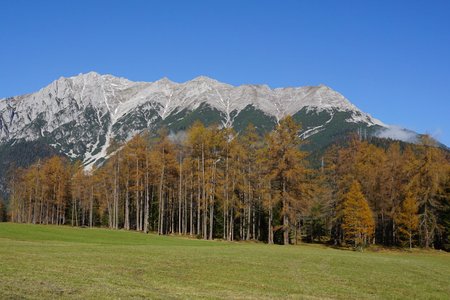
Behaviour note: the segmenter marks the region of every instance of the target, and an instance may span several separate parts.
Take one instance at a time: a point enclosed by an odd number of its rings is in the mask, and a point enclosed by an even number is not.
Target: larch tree
[[[261,138],[258,134],[253,124],[249,124],[245,130],[243,135],[241,135],[239,141],[242,146],[242,152],[243,156],[242,159],[244,179],[243,186],[244,203],[243,204],[243,213],[244,217],[243,220],[245,225],[244,240],[256,239],[256,221],[257,215],[256,213],[259,208],[259,205],[261,197],[259,194],[258,188],[260,183],[260,173],[258,169],[258,152],[262,149],[263,143]]]
[[[227,240],[236,240],[235,230],[236,232],[236,221],[238,218],[242,218],[241,212],[242,200],[243,199],[242,192],[244,188],[243,185],[243,165],[244,149],[236,138],[228,142],[228,156],[227,163],[228,175],[226,189],[227,187],[226,203],[227,211],[226,215],[227,223],[226,227],[227,231]],[[241,231],[239,227],[239,238],[242,238]]]
[[[269,158],[269,163],[270,167],[269,176],[271,183],[271,190],[273,194],[273,198],[279,198],[281,202],[281,212],[283,235],[283,243],[286,245],[290,243],[290,234],[292,225],[295,221],[295,208],[299,206],[304,199],[300,199],[302,192],[302,182],[305,176],[305,172],[304,161],[306,154],[299,149],[302,142],[299,136],[300,127],[290,115],[281,120],[274,131],[267,135],[267,155]]]
[[[380,196],[379,198],[382,203],[381,219],[382,233],[381,242],[386,245],[394,245],[397,241],[397,228],[396,219],[400,211],[401,202],[404,192],[404,184],[407,180],[405,172],[403,156],[400,149],[400,144],[397,142],[393,142],[388,148],[385,153],[385,162],[378,168],[381,170],[380,179]]]
[[[307,228],[307,239],[312,242],[316,239],[320,241],[322,237],[327,236],[331,230],[332,225],[333,213],[335,203],[335,199],[332,188],[333,182],[327,175],[324,161],[322,159],[320,169],[313,173],[311,178],[310,201],[307,212],[307,217],[305,221]]]
[[[387,215],[389,211],[389,203],[386,198],[382,196],[382,192],[384,189],[382,186],[382,174],[386,161],[386,156],[384,150],[368,143],[369,142],[364,141],[360,143],[360,147],[356,157],[356,178],[361,184],[362,190],[373,211],[375,219],[379,219],[378,226],[375,227],[375,232],[374,239],[381,239],[384,243],[385,237],[385,231],[387,220]]]
[[[273,132],[268,133],[264,139],[258,136],[256,128],[251,125],[241,132],[218,126],[206,127],[197,121],[186,132],[169,134],[164,130],[154,133],[144,132],[122,145],[113,141],[106,160],[88,173],[80,163],[72,163],[60,157],[40,160],[26,168],[14,168],[8,185],[10,221],[49,224],[71,224],[75,226],[97,225],[164,234],[187,234],[210,240],[219,236],[229,240],[265,240],[269,243],[287,244],[301,240],[314,241],[326,237],[338,244],[348,240],[360,247],[375,233],[372,243],[397,246],[406,235],[404,229],[418,237],[419,245],[427,247],[434,246],[444,248],[450,238],[450,202],[449,198],[450,174],[449,153],[432,145],[428,139],[418,146],[372,138],[362,142],[361,135],[338,141],[322,155],[313,155],[306,159],[306,153],[299,150],[303,143],[298,135],[300,128],[290,116],[281,120]],[[408,193],[418,202],[419,228],[411,230],[404,216],[414,210]],[[306,160],[317,169],[312,170],[307,167]]]
[[[221,204],[222,204],[223,218],[223,230],[222,235],[224,240],[232,240],[232,232],[233,211],[234,207],[232,204],[233,195],[234,191],[232,182],[234,182],[234,178],[232,177],[233,167],[235,162],[233,159],[233,154],[236,148],[239,144],[237,143],[236,134],[233,129],[229,128],[225,128],[223,135],[224,140],[223,155],[223,175],[221,185],[223,192]]]
[[[358,181],[354,180],[351,185],[347,193],[344,194],[342,204],[342,226],[345,238],[353,243],[355,247],[362,249],[367,243],[374,232],[374,228],[375,224],[372,212],[367,201],[362,192],[361,187]]]
[[[417,201],[411,192],[408,192],[405,199],[402,204],[400,212],[396,216],[396,222],[398,225],[400,233],[404,235],[408,238],[409,248],[412,249],[412,245],[413,237],[419,225],[419,218],[418,211],[419,207]]]
[[[208,196],[209,190],[207,186],[208,178],[210,174],[207,170],[212,161],[210,156],[211,132],[199,122],[195,122],[191,128],[187,131],[187,140],[188,148],[194,164],[194,171],[196,179],[197,193],[197,209],[196,222],[197,220],[196,234],[201,235],[204,239],[208,239],[208,230],[207,232],[208,218],[209,198]]]
[[[154,146],[152,150],[153,152],[152,157],[156,160],[155,168],[157,172],[158,180],[158,233],[160,234],[173,233],[174,222],[173,215],[173,202],[178,198],[176,192],[178,184],[178,179],[179,163],[177,159],[177,152],[174,144],[170,141],[166,132],[164,131],[160,131],[160,139]]]
[[[410,188],[417,198],[419,203],[420,222],[419,226],[420,230],[421,239],[425,248],[431,247],[438,227],[437,212],[441,206],[441,202],[439,198],[439,194],[448,175],[446,171],[448,167],[448,163],[445,158],[441,150],[436,147],[434,142],[429,136],[423,136],[419,148],[419,152],[416,171],[411,181]]]
[[[71,226],[79,226],[79,213],[80,207],[84,197],[84,184],[86,183],[84,171],[82,167],[80,162],[78,162],[73,165],[74,173],[71,180],[71,194],[72,198],[71,211]]]

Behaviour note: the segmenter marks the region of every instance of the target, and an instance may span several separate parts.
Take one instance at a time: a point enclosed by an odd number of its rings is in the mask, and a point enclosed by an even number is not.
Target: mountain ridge
[[[0,99],[0,144],[15,141],[29,141],[42,140],[66,156],[83,161],[85,165],[91,165],[106,157],[111,139],[125,141],[145,129],[155,129],[161,126],[166,126],[175,131],[185,129],[194,118],[209,123],[216,123],[224,127],[245,127],[245,124],[258,120],[256,126],[265,130],[272,128],[283,116],[292,115],[304,126],[300,135],[303,139],[308,139],[326,131],[332,126],[343,131],[358,127],[370,128],[372,130],[390,127],[359,109],[341,94],[324,85],[299,87],[271,88],[266,85],[246,84],[235,86],[204,76],[200,76],[182,83],[175,82],[165,77],[153,82],[133,81],[108,74],[102,75],[93,72],[67,77],[61,77],[34,93]]]

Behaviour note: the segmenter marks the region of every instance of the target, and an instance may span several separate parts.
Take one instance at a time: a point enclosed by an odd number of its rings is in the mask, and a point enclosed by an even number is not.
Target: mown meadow
[[[439,251],[414,250],[410,251],[366,250],[362,252],[309,244],[284,246],[245,242],[206,241],[174,236],[161,236],[130,231],[93,228],[74,228],[66,226],[35,225],[0,223],[0,299],[73,298],[103,299],[108,298],[248,298],[252,299],[273,298],[306,298],[369,299],[389,298],[404,299],[420,298],[425,299],[448,299],[450,292],[450,254]]]

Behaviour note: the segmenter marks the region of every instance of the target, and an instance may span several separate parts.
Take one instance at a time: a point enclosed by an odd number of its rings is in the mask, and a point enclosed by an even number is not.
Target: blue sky
[[[387,123],[399,125],[423,133],[429,133],[450,146],[450,1],[193,1],[15,1],[2,1],[0,8],[0,98],[36,91],[61,76],[70,76],[90,71],[113,74],[134,80],[153,81],[165,76],[177,82],[183,82],[200,75],[205,75],[230,84],[260,83],[275,87],[325,84],[340,92],[360,108]]]

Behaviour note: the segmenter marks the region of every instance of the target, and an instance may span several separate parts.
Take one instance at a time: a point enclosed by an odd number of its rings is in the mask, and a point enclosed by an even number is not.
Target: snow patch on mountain
[[[300,134],[300,138],[305,139],[325,129],[325,125],[330,123],[333,119],[334,118],[334,114],[332,112],[330,119],[325,122],[324,124],[311,128],[307,129],[307,130]]]

